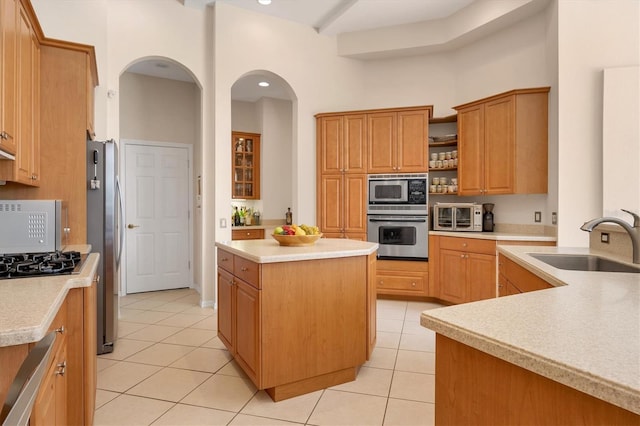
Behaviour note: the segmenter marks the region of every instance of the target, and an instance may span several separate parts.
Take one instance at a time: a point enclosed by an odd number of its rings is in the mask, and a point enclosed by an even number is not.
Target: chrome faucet
[[[615,217],[603,217],[594,219],[584,223],[580,229],[584,231],[591,232],[598,225],[604,222],[609,222],[617,224],[623,227],[631,237],[633,263],[640,264],[640,216],[630,211],[621,208],[621,210],[632,215],[634,219],[633,227],[623,220]]]

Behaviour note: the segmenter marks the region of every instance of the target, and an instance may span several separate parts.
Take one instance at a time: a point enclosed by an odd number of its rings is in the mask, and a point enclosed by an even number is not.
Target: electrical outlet
[[[220,221],[220,227],[222,228],[226,228],[227,226],[226,218],[221,218]]]
[[[535,211],[534,214],[534,222],[539,223],[540,223],[542,219],[542,215],[540,211]]]
[[[610,240],[609,237],[609,233],[602,232],[601,235],[601,242],[607,244],[609,244]]]
[[[552,212],[551,219],[552,224],[555,225],[557,224],[557,214],[556,212]]]

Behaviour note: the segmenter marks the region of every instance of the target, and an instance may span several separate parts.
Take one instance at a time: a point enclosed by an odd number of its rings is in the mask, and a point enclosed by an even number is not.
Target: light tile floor
[[[377,300],[377,344],[369,361],[361,368],[355,381],[276,403],[271,400],[264,391],[258,391],[237,365],[216,335],[217,326],[216,313],[212,308],[199,308],[199,296],[194,290],[182,289],[129,295],[121,298],[121,318],[114,353],[98,356],[98,384],[95,419],[95,425],[251,425],[432,425],[434,421],[435,351],[435,333],[418,325],[421,311],[441,306],[429,303]]]

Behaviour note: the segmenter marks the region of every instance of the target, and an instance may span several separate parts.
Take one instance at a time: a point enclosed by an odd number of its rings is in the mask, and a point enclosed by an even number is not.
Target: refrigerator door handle
[[[119,228],[119,246],[118,251],[116,255],[116,269],[120,266],[121,257],[123,249],[124,239],[124,225],[123,227],[124,219],[124,207],[122,199],[122,194],[118,177],[116,176],[116,185],[117,202],[119,206],[120,210],[120,220],[118,224]]]

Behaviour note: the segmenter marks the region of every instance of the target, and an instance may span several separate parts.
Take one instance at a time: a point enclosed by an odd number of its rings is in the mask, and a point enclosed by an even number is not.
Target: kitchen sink
[[[553,267],[566,270],[587,271],[611,272],[640,273],[640,268],[601,257],[593,255],[566,254],[529,253],[529,255]]]

